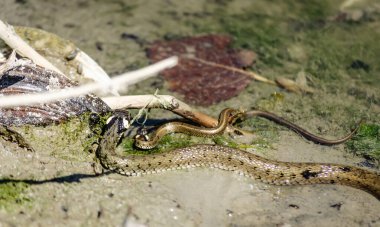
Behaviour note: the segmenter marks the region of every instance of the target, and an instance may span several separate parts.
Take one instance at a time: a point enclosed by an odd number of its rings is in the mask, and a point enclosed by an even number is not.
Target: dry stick
[[[93,59],[84,52],[78,49],[77,50],[77,54],[74,59],[75,60],[80,63],[80,65],[82,68],[82,72],[81,74],[85,77],[91,78],[93,80],[97,82],[104,83],[109,83],[111,82],[111,78],[109,76],[99,64]],[[120,96],[117,89],[115,87],[113,90],[109,90],[106,94],[109,93],[116,96]]]
[[[212,62],[197,58],[193,57],[185,56],[181,56],[181,58],[186,58],[194,60],[202,63],[208,65],[215,67],[223,68],[232,71],[237,72],[242,74],[247,75],[256,80],[274,85],[276,85],[276,83],[275,82],[257,74],[253,72],[246,71],[238,68],[233,67],[220,64]]]
[[[12,26],[10,25],[5,24],[4,22],[0,20],[0,38],[3,39],[8,46],[17,51],[17,53],[23,56],[33,60],[34,63],[43,67],[54,71],[63,75],[64,75],[61,71],[43,57],[32,48],[23,40],[16,34]]]
[[[136,95],[134,96],[106,97],[103,97],[102,100],[109,106],[113,109],[120,109],[124,108],[131,109],[152,108],[159,108],[169,110],[183,117],[200,124],[206,127],[214,127],[218,124],[218,120],[198,111],[195,110],[185,103],[172,96],[168,95]]]
[[[144,77],[149,76],[153,74],[157,74],[158,72],[176,65],[178,61],[177,57],[170,57],[147,67],[130,72],[117,77],[112,78],[110,84],[98,83],[91,83],[75,87],[52,91],[39,93],[26,94],[18,95],[14,95],[4,96],[0,97],[0,107],[11,107],[32,105],[46,103],[54,102],[58,100],[73,97],[75,97],[91,93],[100,90],[107,90],[111,89],[115,87],[117,88],[123,85],[127,86],[134,83]]]

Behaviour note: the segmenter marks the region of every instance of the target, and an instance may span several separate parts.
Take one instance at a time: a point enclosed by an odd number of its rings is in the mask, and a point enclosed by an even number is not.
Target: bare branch
[[[195,110],[187,104],[170,95],[138,95],[134,96],[107,97],[102,98],[103,101],[113,109],[120,109],[125,108],[129,109],[152,108],[160,108],[164,109],[169,110],[183,117],[200,124],[206,127],[214,127],[218,124],[218,120],[196,110]]]
[[[180,57],[187,58],[188,58],[202,63],[208,65],[215,67],[223,68],[231,71],[240,73],[249,76],[255,80],[263,82],[274,85],[276,84],[275,82],[255,73],[250,71],[246,71],[235,67],[225,65],[207,61],[205,60],[193,57],[186,56],[182,56]]]
[[[0,107],[10,107],[31,105],[45,103],[53,102],[61,99],[80,96],[83,95],[98,91],[105,91],[110,90],[117,89],[122,86],[127,86],[134,83],[140,79],[151,75],[156,74],[164,69],[172,67],[176,65],[178,61],[178,57],[170,57],[154,64],[138,70],[126,73],[121,76],[114,77],[109,84],[101,83],[91,83],[83,85],[76,87],[53,91],[48,92],[27,94],[6,96],[0,97]]]

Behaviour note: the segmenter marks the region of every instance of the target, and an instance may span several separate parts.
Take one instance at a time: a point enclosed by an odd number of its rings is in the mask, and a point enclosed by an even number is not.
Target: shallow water
[[[10,24],[42,28],[72,41],[96,60],[111,75],[140,67],[147,64],[144,49],[136,40],[123,38],[122,34],[132,34],[147,43],[165,37],[177,37],[200,34],[221,33],[234,35],[236,47],[250,48],[259,54],[257,65],[251,68],[270,78],[281,76],[294,79],[300,71],[305,70],[310,80],[308,84],[318,90],[312,95],[296,95],[273,86],[253,81],[241,95],[220,104],[198,109],[213,114],[227,106],[247,109],[256,107],[275,112],[312,131],[331,138],[336,138],[348,131],[353,124],[363,117],[369,122],[379,124],[380,105],[378,60],[380,51],[377,43],[380,36],[380,5],[375,1],[311,1],[307,4],[297,1],[285,1],[274,3],[266,1],[233,0],[227,1],[169,1],[165,0],[147,1],[50,1],[34,0],[16,1],[6,0],[1,3],[0,18]],[[223,225],[246,226],[258,225],[273,226],[313,226],[317,225],[336,226],[380,226],[380,202],[365,192],[348,187],[327,185],[284,187],[271,186],[227,172],[218,170],[198,169],[169,172],[134,178],[128,178],[115,174],[95,175],[91,155],[79,158],[66,158],[61,154],[52,153],[48,148],[41,146],[35,154],[28,153],[0,139],[0,184],[25,182],[29,185],[25,193],[28,200],[21,202],[14,201],[5,208],[0,208],[0,221],[3,226],[24,225],[67,225],[74,226],[103,225],[112,226],[142,224],[149,226],[218,226]],[[258,154],[276,160],[304,162],[329,162],[356,165],[366,160],[348,152],[344,145],[326,147],[313,144],[293,133],[266,121],[256,121],[254,128],[267,143],[252,150]],[[160,78],[153,78],[130,88],[128,94],[152,94],[159,83],[160,94],[171,94]],[[350,68],[354,60],[359,60],[370,66],[369,70]],[[335,19],[343,10],[351,18],[341,22]],[[283,98],[276,99],[274,93],[281,94]],[[157,111],[154,116],[165,116]]]

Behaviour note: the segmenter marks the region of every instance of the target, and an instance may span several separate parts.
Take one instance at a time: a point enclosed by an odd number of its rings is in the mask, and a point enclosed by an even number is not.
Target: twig
[[[214,127],[218,124],[218,120],[205,114],[195,110],[185,103],[172,96],[168,95],[138,95],[134,96],[107,97],[102,98],[103,101],[113,109],[120,109],[124,108],[131,109],[152,108],[159,108],[169,110],[183,117],[200,124],[206,127]]]
[[[178,61],[178,57],[170,57],[154,64],[138,70],[126,73],[121,76],[114,77],[110,83],[111,84],[97,83],[91,83],[83,85],[76,87],[70,88],[54,91],[39,93],[6,96],[0,97],[0,107],[10,107],[31,105],[45,103],[53,102],[61,99],[80,96],[83,95],[98,91],[113,89],[117,90],[121,86],[127,86],[134,83],[142,78],[155,74],[167,68],[174,67]]]
[[[193,57],[185,56],[181,56],[181,58],[186,58],[194,60],[202,63],[208,65],[215,67],[223,68],[232,71],[237,72],[242,74],[247,75],[256,80],[274,85],[276,84],[275,82],[257,74],[253,72],[247,71],[237,68],[220,64]]]
[[[91,79],[97,82],[104,83],[109,83],[111,82],[111,78],[109,76],[98,63],[84,52],[78,49],[78,52],[74,59],[80,63],[82,68],[82,75]],[[107,91],[105,92],[110,93],[116,96],[119,96],[118,90],[114,88],[115,89]]]

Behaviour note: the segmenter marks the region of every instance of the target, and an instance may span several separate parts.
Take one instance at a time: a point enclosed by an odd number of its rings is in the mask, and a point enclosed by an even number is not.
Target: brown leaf
[[[169,89],[184,95],[186,100],[191,103],[205,106],[223,101],[239,94],[250,82],[250,77],[243,73],[239,72],[239,68],[250,66],[255,61],[256,57],[255,53],[247,50],[237,50],[229,48],[232,40],[229,36],[221,35],[205,35],[207,36],[192,37],[171,41],[157,41],[152,44],[148,50],[148,57],[154,62],[158,61],[170,56],[176,55],[180,57],[179,64],[174,68],[164,71],[162,75],[169,85]]]

